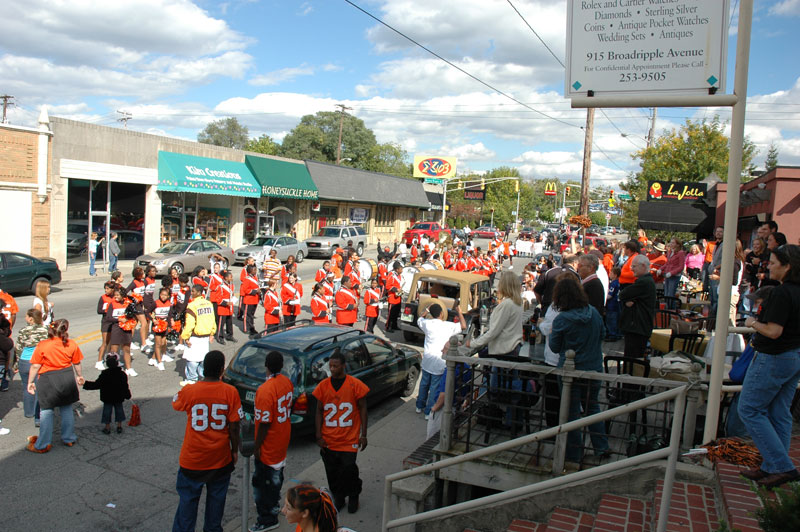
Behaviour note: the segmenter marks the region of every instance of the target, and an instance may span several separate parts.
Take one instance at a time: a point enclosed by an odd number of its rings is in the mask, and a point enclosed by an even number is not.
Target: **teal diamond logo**
[[[711,75],[707,80],[708,84],[712,86],[716,84],[718,80],[715,76]]]
[[[582,86],[580,82],[576,81],[572,86],[576,91],[580,89],[581,85]]]

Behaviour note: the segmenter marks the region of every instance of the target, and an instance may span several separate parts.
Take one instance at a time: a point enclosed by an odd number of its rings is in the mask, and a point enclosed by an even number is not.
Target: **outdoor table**
[[[650,343],[653,350],[663,353],[669,353],[669,348],[670,338],[672,334],[672,330],[668,328],[662,329],[653,329],[650,339]],[[705,337],[702,341],[696,352],[701,354],[704,352],[710,338],[710,333],[705,333]],[[680,339],[675,342],[674,349],[682,350],[684,346],[683,344],[683,340]]]

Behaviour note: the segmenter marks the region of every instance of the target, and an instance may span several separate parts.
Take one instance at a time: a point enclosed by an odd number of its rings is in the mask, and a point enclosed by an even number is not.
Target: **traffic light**
[[[519,192],[519,180],[516,180],[515,183],[515,192]]]
[[[485,190],[485,179],[483,178],[481,178],[481,190]]]
[[[614,196],[614,191],[612,188],[609,192],[609,199],[613,200]]]
[[[565,190],[566,196],[570,196],[570,192],[571,190],[569,185],[567,185]]]

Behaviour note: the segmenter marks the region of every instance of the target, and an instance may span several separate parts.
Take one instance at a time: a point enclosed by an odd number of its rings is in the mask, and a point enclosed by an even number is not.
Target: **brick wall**
[[[31,234],[30,253],[35,256],[50,256],[50,201],[49,194],[44,203],[40,202],[37,195],[38,177],[38,146],[40,134],[36,130],[3,125],[0,129],[0,181],[3,189],[29,191],[31,204],[31,219],[17,220],[18,223],[31,223]],[[47,184],[51,183],[51,173],[48,167],[47,177]],[[50,148],[50,141],[48,136],[48,151]],[[51,166],[50,157],[48,157],[48,165]],[[11,219],[16,219],[11,212]]]

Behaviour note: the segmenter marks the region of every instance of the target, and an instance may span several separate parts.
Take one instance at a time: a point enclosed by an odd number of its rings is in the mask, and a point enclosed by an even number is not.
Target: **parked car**
[[[435,222],[421,222],[415,224],[403,233],[402,239],[407,245],[411,245],[415,239],[419,242],[422,236],[426,236],[431,240],[437,240],[442,229],[439,223]]]
[[[451,235],[451,239],[454,243],[457,240],[462,242],[466,242],[467,238],[466,233],[461,229],[452,228],[442,229],[442,232],[446,232]],[[439,236],[441,238],[441,232]]]
[[[234,263],[235,257],[234,251],[228,247],[224,247],[214,241],[206,240],[176,239],[166,244],[155,252],[137,257],[134,263],[137,266],[145,267],[151,264],[157,268],[157,275],[166,275],[173,266],[181,273],[185,271],[190,272],[199,265],[209,268],[210,264],[209,259],[210,255],[216,253],[223,257],[223,264],[225,268]]]
[[[457,319],[456,304],[460,308],[467,324],[468,334],[477,336],[480,332],[480,308],[485,307],[490,311],[495,305],[488,277],[476,274],[445,270],[423,270],[414,275],[409,293],[404,299],[403,306],[398,324],[406,341],[414,341],[423,335],[417,324],[417,317],[434,302],[442,303],[447,311],[447,320],[452,321]]]
[[[530,226],[524,226],[519,230],[518,238],[525,238],[530,239],[538,236],[538,232],[534,228]]]
[[[495,227],[489,226],[481,226],[471,231],[470,234],[473,238],[478,238],[493,239],[497,238],[501,236],[501,232]]]
[[[353,240],[353,246],[359,256],[362,256],[367,244],[367,236],[363,227],[359,226],[346,226],[330,225],[320,229],[317,235],[307,239],[303,242],[307,247],[307,256],[311,257],[313,256],[329,258],[335,248],[347,248],[347,242]]]
[[[368,405],[393,394],[407,397],[413,394],[420,374],[422,355],[417,349],[408,346],[394,345],[367,332],[339,325],[318,325],[304,319],[292,326],[276,331],[257,339],[249,341],[240,348],[224,372],[222,381],[234,386],[239,392],[243,408],[247,413],[253,413],[256,390],[266,379],[265,365],[266,355],[273,350],[283,354],[284,362],[282,373],[288,377],[294,385],[291,419],[293,434],[313,432],[316,407],[316,401],[312,395],[316,385],[329,376],[327,370],[329,357],[337,351],[345,356],[347,373],[361,380],[371,389],[367,398]]]
[[[33,293],[36,283],[41,279],[48,280],[52,286],[61,282],[61,272],[55,259],[49,258],[37,258],[24,253],[1,251],[0,256],[0,288],[10,293],[16,293],[29,291]]]
[[[290,255],[294,255],[298,263],[302,262],[308,253],[306,244],[290,236],[258,236],[246,246],[236,250],[235,264],[243,263],[249,256],[255,256],[263,250],[268,253],[271,249],[277,250],[277,258],[283,262],[287,260]]]

